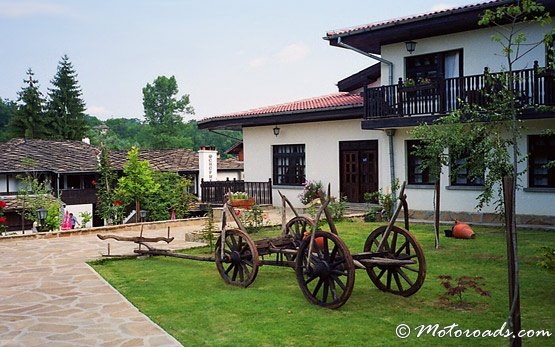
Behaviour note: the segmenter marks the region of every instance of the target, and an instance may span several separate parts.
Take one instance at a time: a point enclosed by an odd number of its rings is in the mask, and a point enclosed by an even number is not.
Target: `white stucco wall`
[[[330,182],[332,195],[338,196],[340,185],[339,141],[378,140],[378,184],[381,189],[388,190],[390,186],[389,144],[387,135],[382,130],[361,130],[360,120],[350,120],[284,125],[280,125],[281,130],[278,137],[273,136],[272,126],[256,127],[242,129],[245,147],[245,181],[265,181],[272,176],[272,145],[305,144],[306,172],[307,179],[321,181],[326,185]],[[449,168],[445,167],[441,179],[441,198],[442,210],[457,212],[478,212],[475,208],[480,191],[449,186]],[[517,213],[522,214],[555,216],[555,193],[520,190],[517,194]],[[407,179],[406,140],[414,139],[409,134],[410,129],[397,129],[394,139],[395,175],[401,182]],[[416,210],[433,210],[433,187],[420,187],[408,186],[407,195],[410,208]],[[555,120],[549,121],[527,121],[519,146],[522,153],[527,153],[527,135],[540,134],[546,129],[555,129]],[[278,189],[284,194],[297,206],[301,206],[298,196],[303,187],[283,186],[274,185],[273,197],[274,205],[278,206],[282,202],[277,193]],[[528,177],[526,172],[521,178],[521,185],[525,188],[528,184]],[[491,205],[481,211],[487,213],[495,212]],[[520,170],[525,171],[528,162],[524,161],[520,165]]]
[[[273,126],[243,128],[243,137],[245,152],[245,181],[266,181],[272,177],[272,145],[305,144],[306,176],[307,180],[320,180],[324,185],[331,184],[331,193],[334,197],[339,195],[340,176],[339,167],[339,141],[378,140],[378,154],[379,185],[382,186],[382,180],[389,176],[389,163],[387,135],[381,130],[362,130],[360,120],[351,120],[281,125],[279,136],[273,136]],[[282,202],[277,193],[277,188],[297,206],[301,206],[297,195],[302,191],[302,187],[284,186],[274,185],[274,192],[273,197],[274,205],[278,205]],[[388,184],[389,180],[383,183]]]
[[[501,51],[501,46],[490,38],[495,34],[494,28],[486,28],[477,30],[414,40],[417,42],[416,49],[412,56],[453,50],[463,49],[463,75],[469,75],[482,74],[486,65],[493,73],[507,67],[506,58],[500,55]],[[382,58],[393,62],[393,84],[397,84],[399,78],[405,78],[404,58],[410,56],[406,49],[405,42],[381,46]],[[514,65],[514,69],[521,69],[532,68],[534,60],[537,60],[540,66],[545,66],[545,48],[542,43]],[[523,30],[529,43],[540,41],[544,34],[554,27],[554,23],[541,27],[539,25],[527,27]],[[389,76],[388,66],[381,64],[381,76]],[[382,78],[382,85],[390,85],[387,78]]]
[[[88,222],[84,227],[82,222],[81,213],[87,212],[91,214],[92,217],[93,215],[93,208],[92,204],[77,204],[75,205],[66,205],[61,221],[62,222],[65,215],[65,211],[67,211],[75,216],[80,224],[81,225],[76,225],[76,228],[87,227],[92,227],[92,220]]]
[[[231,180],[235,179],[238,180],[242,180],[242,172],[238,171],[225,171],[219,170],[217,173],[217,180],[220,181],[224,181],[228,179]]]
[[[517,214],[555,216],[555,191],[527,191],[528,183],[527,160],[519,162],[519,172],[527,171],[520,177],[519,182],[522,188],[517,193]],[[449,168],[444,166],[441,178],[441,207],[443,211],[466,212],[478,212],[475,208],[480,190],[466,190],[460,187],[449,186]],[[394,143],[396,174],[400,181],[407,180],[407,171],[406,140],[413,139],[409,133],[409,129],[399,129],[396,134]],[[422,188],[407,186],[407,196],[410,208],[417,210],[433,210],[433,187]],[[519,142],[520,153],[525,156],[528,152],[527,135],[540,135],[547,129],[555,129],[555,120],[545,120],[541,121],[524,121],[524,129]],[[495,212],[494,206],[488,206],[481,211],[489,214]]]

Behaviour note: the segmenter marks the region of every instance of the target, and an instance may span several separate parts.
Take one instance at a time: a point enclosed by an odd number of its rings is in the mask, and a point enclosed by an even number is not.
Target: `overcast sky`
[[[88,112],[102,119],[121,117],[143,119],[142,88],[160,75],[176,76],[180,94],[189,94],[197,119],[337,92],[337,81],[363,69],[375,62],[357,53],[332,46],[322,39],[326,31],[473,3],[467,0],[397,0],[381,1],[343,0],[339,1],[317,0],[235,0],[229,1],[190,0],[0,0],[0,98],[16,99],[18,91],[22,88],[26,70],[32,68],[45,95],[62,56],[67,53],[76,70]]]

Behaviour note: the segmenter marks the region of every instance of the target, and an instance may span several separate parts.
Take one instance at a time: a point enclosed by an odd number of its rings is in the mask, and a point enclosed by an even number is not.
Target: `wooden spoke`
[[[355,270],[353,261],[349,251],[341,239],[336,235],[329,232],[317,232],[314,236],[315,241],[312,245],[313,251],[311,255],[308,254],[310,243],[310,238],[306,238],[300,245],[296,261],[296,273],[298,282],[305,297],[311,302],[318,305],[329,308],[337,308],[345,304],[352,292],[355,278]],[[323,245],[319,248],[318,244]]]
[[[404,296],[409,296],[417,292],[423,284],[426,274],[426,265],[423,251],[419,243],[410,232],[402,228],[393,225],[387,240],[384,240],[384,246],[382,251],[387,253],[379,257],[397,260],[411,260],[416,263],[408,265],[407,264],[401,265],[396,264],[388,265],[367,265],[366,270],[372,282],[381,290]],[[368,237],[365,243],[364,252],[374,253],[378,253],[378,246],[387,227],[383,226],[373,231]]]
[[[224,255],[222,259],[221,244],[221,239],[217,240],[215,254],[215,260],[218,271],[226,283],[241,287],[247,287],[253,282],[256,277],[258,270],[258,252],[254,243],[250,237],[239,229],[233,229],[225,231],[224,250]]]
[[[309,232],[313,229],[314,221],[308,217],[299,216],[291,219],[286,225],[285,231],[285,235],[292,235],[294,239],[292,244],[290,248],[293,249],[298,249],[298,248],[305,237],[305,232]],[[289,261],[295,261],[297,254],[285,253],[285,258]]]

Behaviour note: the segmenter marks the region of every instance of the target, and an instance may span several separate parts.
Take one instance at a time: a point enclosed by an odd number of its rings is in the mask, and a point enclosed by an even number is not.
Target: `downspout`
[[[366,52],[342,42],[341,37],[337,37],[337,44],[342,47],[345,48],[349,49],[366,56],[370,58],[378,61],[387,65],[389,69],[389,74],[388,78],[389,82],[389,85],[393,85],[393,63],[379,56]]]
[[[395,129],[385,129],[386,133],[389,139],[389,150],[390,168],[391,191],[394,198],[394,209],[397,201],[396,196],[396,192],[394,188],[395,173],[394,156],[393,138],[395,134]],[[337,37],[337,44],[342,47],[349,49],[385,64],[389,67],[389,74],[388,78],[389,82],[389,85],[393,85],[393,63],[383,58],[367,52],[365,52],[359,49],[344,43],[341,41],[341,37]]]

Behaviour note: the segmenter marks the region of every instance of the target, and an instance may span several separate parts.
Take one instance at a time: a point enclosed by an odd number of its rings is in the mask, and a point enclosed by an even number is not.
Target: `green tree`
[[[4,142],[8,140],[12,137],[8,130],[8,125],[10,121],[17,109],[16,103],[10,100],[0,98],[0,142]]]
[[[116,195],[115,188],[117,181],[117,175],[111,166],[109,158],[109,150],[100,143],[100,152],[98,166],[99,177],[96,183],[97,201],[97,215],[106,220],[108,224],[119,224],[123,218],[123,204],[119,203]]]
[[[17,177],[20,182],[17,193],[17,197],[21,206],[23,206],[22,214],[25,219],[40,223],[36,210],[42,208],[48,210],[48,214],[45,223],[47,230],[56,230],[59,228],[61,220],[60,214],[61,208],[61,201],[53,197],[49,181],[41,181],[31,175],[22,175]]]
[[[189,179],[180,176],[176,173],[170,172],[160,172],[156,171],[153,176],[155,181],[160,187],[157,192],[148,196],[144,204],[144,209],[149,211],[150,220],[169,220],[173,210],[177,218],[185,218],[189,209],[189,204],[194,200],[194,196],[188,192],[188,188],[192,185]]]
[[[49,90],[49,101],[47,105],[47,119],[51,127],[52,133],[51,138],[57,139],[80,140],[84,137],[85,131],[85,104],[82,98],[82,92],[77,80],[77,75],[67,55],[64,55],[58,65],[57,73],[52,81],[53,88]]]
[[[34,79],[34,74],[30,68],[27,72],[27,79],[23,81],[26,84],[19,93],[18,104],[17,110],[13,115],[8,126],[13,136],[18,137],[33,139],[37,138],[42,139],[48,137],[48,130],[44,116],[44,106],[45,102],[38,85],[38,81]]]
[[[190,105],[189,94],[177,97],[179,91],[175,77],[158,76],[151,85],[149,82],[143,89],[143,104],[146,123],[151,126],[152,132],[150,139],[153,148],[170,148],[176,145],[175,143],[178,137],[174,135],[176,127],[183,124],[182,114],[194,114],[194,108]]]
[[[136,222],[139,222],[139,212],[141,209],[141,204],[145,201],[148,196],[157,192],[160,186],[154,179],[154,173],[147,160],[139,160],[139,150],[134,146],[128,153],[127,160],[124,166],[123,176],[119,178],[116,193],[119,196],[127,203],[135,202]]]

